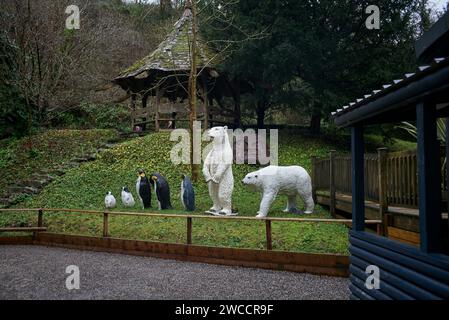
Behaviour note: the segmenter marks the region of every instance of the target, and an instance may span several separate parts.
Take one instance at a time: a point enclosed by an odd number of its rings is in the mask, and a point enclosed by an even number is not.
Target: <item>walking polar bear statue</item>
[[[243,184],[249,187],[254,191],[262,192],[262,199],[258,213],[257,218],[265,218],[268,214],[271,205],[278,194],[287,195],[288,199],[288,204],[284,212],[299,213],[296,201],[298,195],[303,199],[305,206],[304,214],[312,214],[315,206],[312,194],[312,189],[311,178],[305,169],[299,166],[282,167],[274,166],[270,166],[248,174],[243,180]]]

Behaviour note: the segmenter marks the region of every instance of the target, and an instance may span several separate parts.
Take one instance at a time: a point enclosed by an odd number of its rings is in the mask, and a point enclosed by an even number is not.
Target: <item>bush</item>
[[[28,120],[28,111],[24,100],[19,89],[16,85],[17,76],[16,67],[14,63],[14,56],[16,53],[16,47],[14,43],[4,32],[0,32],[0,74],[2,74],[0,81],[0,139],[3,138],[13,136],[22,136],[27,132]]]
[[[116,129],[122,131],[127,131],[131,130],[131,118],[129,109],[122,105],[96,104],[84,104],[79,107],[57,115],[52,120],[51,126],[56,127],[60,127],[76,129],[90,129],[94,128],[101,129]]]

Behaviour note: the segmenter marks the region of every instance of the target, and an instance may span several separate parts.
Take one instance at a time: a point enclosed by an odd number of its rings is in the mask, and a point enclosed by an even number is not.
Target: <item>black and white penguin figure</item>
[[[170,197],[170,190],[169,185],[167,181],[162,175],[158,173],[155,173],[151,175],[151,179],[153,183],[154,189],[155,192],[157,197],[159,208],[159,210],[163,210],[172,209],[172,207]]]
[[[188,176],[182,175],[181,190],[181,201],[186,211],[195,211],[195,194],[192,182],[191,181]]]
[[[122,188],[121,194],[121,198],[122,202],[125,207],[133,207],[135,206],[135,202],[134,198],[129,189],[126,185],[125,187]]]
[[[143,169],[139,169],[141,170],[138,170],[138,178],[136,182],[136,190],[137,194],[139,197],[141,202],[144,209],[151,208],[151,187],[150,182]]]
[[[112,209],[116,207],[116,200],[114,196],[113,196],[111,192],[107,192],[105,198],[105,207],[108,209]]]

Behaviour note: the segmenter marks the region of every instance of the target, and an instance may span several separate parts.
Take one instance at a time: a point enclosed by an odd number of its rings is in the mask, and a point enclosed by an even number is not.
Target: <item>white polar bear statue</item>
[[[254,191],[258,191],[262,192],[262,199],[258,213],[257,218],[265,218],[268,214],[271,205],[278,194],[288,195],[288,204],[284,212],[298,213],[296,206],[297,195],[299,194],[303,200],[305,205],[305,214],[312,214],[315,206],[312,194],[312,186],[310,176],[305,169],[299,166],[282,167],[274,166],[269,166],[258,171],[250,173],[242,181],[244,185],[251,187]]]
[[[213,206],[208,213],[215,215],[234,215],[232,211],[232,196],[234,185],[234,181],[232,169],[233,159],[233,152],[230,144],[226,126],[224,127],[215,127],[209,130],[208,135],[213,138],[213,145],[212,149],[206,157],[203,168],[203,174],[208,185],[210,196],[213,202]]]

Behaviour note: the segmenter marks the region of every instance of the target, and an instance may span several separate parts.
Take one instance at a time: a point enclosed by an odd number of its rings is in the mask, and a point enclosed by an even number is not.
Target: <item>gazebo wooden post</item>
[[[440,170],[441,166],[439,158],[440,157],[439,144],[437,139],[436,114],[436,105],[429,103],[420,103],[416,106],[418,141],[418,172],[419,194],[419,220],[420,240],[421,250],[426,253],[431,253],[440,252],[442,245],[442,238],[441,229],[442,225],[441,208],[441,177]]]
[[[356,231],[364,231],[365,225],[365,215],[364,173],[364,145],[363,128],[360,124],[356,126],[352,127],[351,145],[352,151],[352,208],[353,230]]]
[[[132,129],[134,129],[136,118],[136,95],[135,93],[131,93],[130,103],[131,115],[131,121]]]
[[[162,89],[158,86],[156,89],[156,93],[155,112],[155,130],[156,132],[160,131],[159,116],[160,106],[162,94]]]

